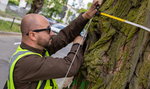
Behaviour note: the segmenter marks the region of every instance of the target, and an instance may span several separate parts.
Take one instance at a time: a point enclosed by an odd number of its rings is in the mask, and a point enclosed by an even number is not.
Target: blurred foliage
[[[82,8],[77,11],[78,13],[85,12],[88,10],[86,9]]]
[[[51,0],[49,1],[47,0],[42,10],[42,14],[47,17],[51,17],[50,18],[53,16],[56,16],[62,12],[62,9],[65,4],[66,6],[67,0]]]
[[[66,19],[69,23],[70,21],[69,17],[73,15],[73,11],[72,13],[70,9],[67,13],[67,19]]]
[[[81,8],[76,12],[79,13],[86,12],[87,10],[88,9]],[[87,7],[91,7],[92,3],[88,3],[87,6]]]
[[[53,19],[60,23],[65,23],[61,20],[63,19]]]
[[[20,0],[9,0],[9,3],[16,5],[19,5]],[[28,4],[32,4],[33,0],[25,0]]]
[[[8,4],[9,3],[15,5],[19,5],[19,0],[9,0]]]
[[[91,7],[92,3],[88,3],[87,6],[87,7]]]
[[[69,16],[73,15],[73,11],[72,13],[69,9],[67,16],[67,17],[71,17]]]
[[[33,0],[25,0],[28,4],[32,4]]]

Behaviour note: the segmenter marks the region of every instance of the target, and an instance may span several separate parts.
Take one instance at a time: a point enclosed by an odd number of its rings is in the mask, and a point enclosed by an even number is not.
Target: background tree
[[[27,2],[25,7],[23,8],[26,9],[29,4],[32,4],[33,0],[26,0],[26,2]]]
[[[88,31],[89,32],[86,41],[87,44],[86,49],[84,56],[84,63],[80,71],[76,77],[72,85],[72,89],[150,89],[150,36],[149,32],[145,31],[144,30],[124,23],[102,16],[98,16],[93,18],[92,22]],[[102,5],[100,9],[102,12],[116,16],[145,26],[150,27],[150,0],[104,0]]]
[[[28,14],[31,13],[39,13],[41,10],[44,4],[44,0],[33,0],[30,11],[29,10]],[[30,1],[32,0],[28,0]]]
[[[44,15],[48,17],[56,16],[60,14],[62,12],[63,8],[67,3],[68,0],[49,0],[51,1],[47,1],[45,7],[47,8],[43,8],[43,15]]]

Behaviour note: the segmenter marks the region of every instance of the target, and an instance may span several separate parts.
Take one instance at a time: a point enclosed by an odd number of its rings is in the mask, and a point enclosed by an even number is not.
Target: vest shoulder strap
[[[35,54],[41,56],[40,54],[36,53],[26,50],[24,50],[19,47],[18,47],[16,52],[15,52],[11,58],[10,63],[9,76],[8,85],[8,89],[15,89],[14,84],[13,78],[13,74],[15,66],[19,59],[23,57],[28,55]]]

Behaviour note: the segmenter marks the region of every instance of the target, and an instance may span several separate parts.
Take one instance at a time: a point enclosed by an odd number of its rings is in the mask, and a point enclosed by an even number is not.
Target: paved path
[[[11,18],[1,17],[0,15],[0,20],[2,20],[12,22],[14,20]],[[15,18],[14,23],[16,23],[20,24],[22,22],[20,20],[16,20]]]
[[[9,33],[1,34],[0,32],[0,89],[3,89],[4,83],[5,85],[6,80],[8,77],[8,73],[9,65],[8,60],[9,62],[10,57],[15,50],[17,46],[18,45],[14,45],[14,43],[20,41],[20,37],[21,36],[12,34],[8,35],[5,35]]]

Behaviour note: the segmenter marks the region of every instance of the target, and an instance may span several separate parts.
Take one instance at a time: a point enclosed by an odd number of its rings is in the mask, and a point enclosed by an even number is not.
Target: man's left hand
[[[87,19],[91,19],[95,14],[97,11],[96,6],[99,5],[100,5],[100,4],[99,0],[93,0],[93,2],[91,6],[88,10],[88,11],[83,14],[82,13],[83,18]]]

